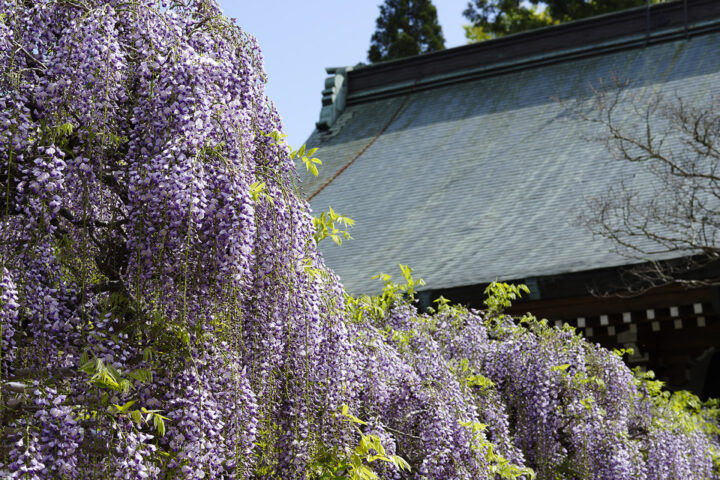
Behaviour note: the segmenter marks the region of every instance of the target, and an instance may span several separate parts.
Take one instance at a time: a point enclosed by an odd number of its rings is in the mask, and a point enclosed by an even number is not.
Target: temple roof
[[[650,10],[636,9],[383,64],[328,71],[337,74],[325,83],[323,118],[307,143],[323,162],[318,178],[306,176],[301,165],[302,188],[316,213],[331,207],[355,220],[351,240],[338,247],[328,240],[320,246],[326,262],[338,275],[351,293],[375,293],[382,286],[370,276],[382,272],[399,275],[398,263],[409,264],[430,290],[480,284],[496,280],[515,280],[626,265],[633,261],[615,252],[610,241],[594,236],[576,220],[590,198],[602,195],[621,182],[650,194],[656,186],[644,166],[613,159],[603,142],[591,140],[599,135],[592,124],[577,121],[568,108],[592,108],[592,92],[617,80],[629,82],[629,89],[635,96],[658,92],[699,103],[720,91],[720,1],[691,0],[653,6]]]

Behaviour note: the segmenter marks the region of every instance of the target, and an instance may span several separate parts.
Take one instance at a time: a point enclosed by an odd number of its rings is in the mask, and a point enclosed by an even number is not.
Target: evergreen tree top
[[[436,8],[430,0],[385,0],[384,4],[380,6],[380,14],[376,21],[376,30],[371,39],[371,44],[368,54],[369,61],[373,63],[390,60],[441,50],[445,48],[442,29],[438,21]]]

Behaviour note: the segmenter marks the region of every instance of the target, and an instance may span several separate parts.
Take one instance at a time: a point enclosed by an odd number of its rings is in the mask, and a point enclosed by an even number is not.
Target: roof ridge
[[[711,32],[720,27],[720,2],[715,0],[684,0],[653,5],[649,9],[642,7],[574,21],[464,46],[367,66],[356,66],[352,72],[348,72],[348,105],[383,96],[404,94],[417,81],[417,90],[460,80],[462,81],[493,74],[592,55],[597,55],[629,48],[635,48]]]

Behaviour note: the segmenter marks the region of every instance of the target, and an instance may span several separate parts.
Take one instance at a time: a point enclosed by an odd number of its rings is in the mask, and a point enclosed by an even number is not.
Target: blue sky
[[[353,65],[359,62],[367,62],[366,56],[382,0],[285,0],[279,1],[263,0],[219,0],[226,15],[236,19],[236,23],[246,31],[257,37],[263,52],[265,68],[269,78],[266,93],[275,103],[282,117],[288,144],[297,149],[307,138],[313,129],[321,108],[321,93],[326,75],[325,67]],[[462,25],[468,22],[461,15],[467,4],[467,0],[434,0],[446,42],[446,48],[466,44]]]

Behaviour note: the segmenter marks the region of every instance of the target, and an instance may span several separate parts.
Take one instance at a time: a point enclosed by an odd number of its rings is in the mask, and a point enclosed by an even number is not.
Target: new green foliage
[[[377,462],[384,462],[392,465],[399,471],[411,471],[410,465],[402,457],[392,454],[388,454],[380,439],[377,435],[364,433],[362,429],[367,423],[350,413],[348,405],[343,404],[335,417],[347,422],[352,425],[359,439],[357,445],[353,448],[349,447],[323,450],[319,453],[310,467],[311,477],[315,480],[374,480],[380,478],[373,468],[373,464]]]
[[[355,222],[351,218],[338,214],[330,206],[327,212],[323,211],[317,216],[313,216],[313,222],[315,229],[314,237],[317,244],[324,239],[330,237],[339,247],[342,243],[343,239],[347,240],[352,238],[347,230],[342,228],[352,227]]]
[[[466,9],[462,14],[472,23],[464,27],[466,37],[471,42],[481,41],[574,20],[647,5],[647,0],[531,0],[527,1],[515,0],[470,0]],[[660,3],[664,0],[651,0],[651,4]]]

